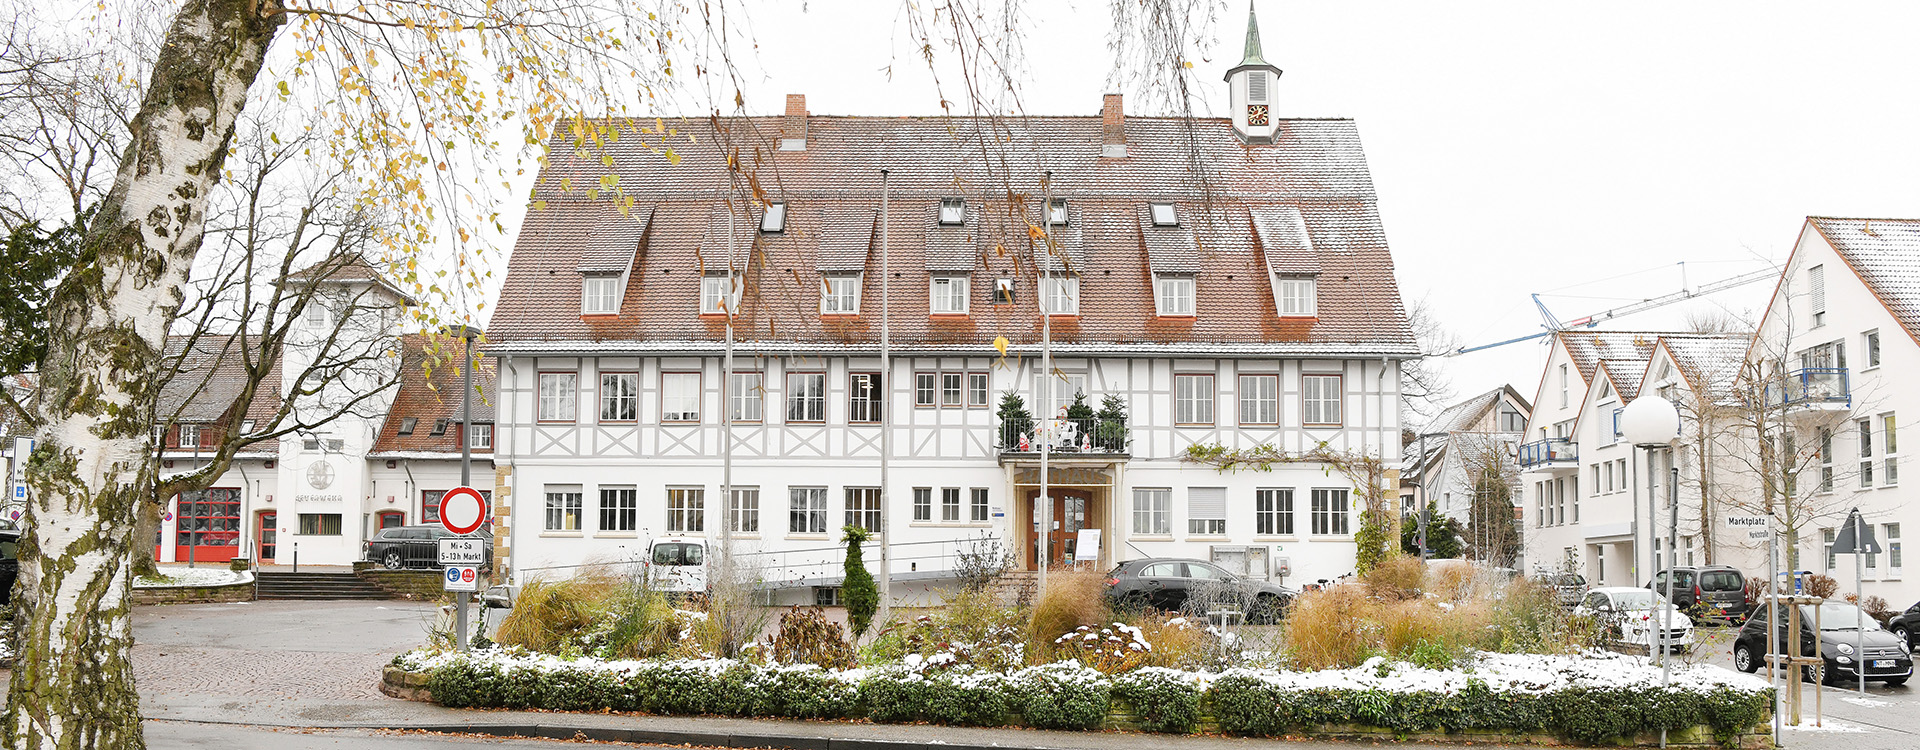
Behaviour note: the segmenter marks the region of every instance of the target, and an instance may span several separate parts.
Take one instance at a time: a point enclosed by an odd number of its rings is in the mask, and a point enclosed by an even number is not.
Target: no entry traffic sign
[[[486,501],[478,491],[471,487],[461,486],[448,491],[441,498],[439,512],[441,522],[446,529],[455,534],[470,534],[478,530],[485,524],[487,513]]]

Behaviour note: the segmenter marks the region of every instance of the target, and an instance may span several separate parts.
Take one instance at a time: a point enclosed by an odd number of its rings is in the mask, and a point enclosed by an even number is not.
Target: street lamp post
[[[1647,450],[1647,535],[1652,575],[1658,574],[1659,566],[1658,552],[1652,551],[1653,539],[1657,538],[1657,511],[1655,497],[1655,450],[1672,446],[1680,435],[1680,415],[1672,402],[1656,395],[1642,395],[1625,408],[1620,417],[1620,429],[1623,436],[1635,446]],[[1663,689],[1670,678],[1666,656],[1666,637],[1670,631],[1672,612],[1670,603],[1673,581],[1669,573],[1666,582],[1666,600],[1658,609],[1660,617],[1658,630],[1649,640],[1649,646],[1656,654],[1656,660],[1662,665]],[[1664,747],[1665,735],[1663,730],[1662,743]],[[1656,624],[1650,620],[1649,626]]]

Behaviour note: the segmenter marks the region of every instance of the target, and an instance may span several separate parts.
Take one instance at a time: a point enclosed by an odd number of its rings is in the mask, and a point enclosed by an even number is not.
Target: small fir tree
[[[856,639],[864,634],[877,610],[879,596],[873,575],[865,568],[860,545],[870,536],[870,532],[862,526],[849,524],[843,527],[844,541],[847,545],[845,557],[842,597],[847,610],[850,629]]]
[[[1103,399],[1101,408],[1096,415],[1095,440],[1099,448],[1106,450],[1120,450],[1125,448],[1127,441],[1127,416],[1124,398],[1116,394],[1108,394]]]
[[[1076,391],[1074,398],[1067,410],[1066,415],[1068,419],[1081,423],[1085,421],[1094,419],[1096,415],[1094,410],[1086,401],[1086,395],[1082,392]]]
[[[1004,449],[1012,449],[1018,445],[1020,436],[1031,432],[1033,428],[1033,418],[1026,408],[1022,397],[1010,390],[1003,394],[996,413],[1001,425],[1001,437]]]

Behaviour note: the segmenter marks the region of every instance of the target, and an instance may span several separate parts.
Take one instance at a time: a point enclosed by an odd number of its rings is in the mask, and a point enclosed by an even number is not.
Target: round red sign
[[[439,514],[442,525],[453,534],[471,534],[485,525],[487,514],[487,503],[479,491],[471,487],[460,486],[446,492],[440,500]]]

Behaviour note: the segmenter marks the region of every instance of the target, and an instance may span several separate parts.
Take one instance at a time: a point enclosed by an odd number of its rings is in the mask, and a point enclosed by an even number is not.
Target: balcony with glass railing
[[[1001,454],[1039,454],[1044,443],[1052,453],[1098,454],[1123,455],[1130,453],[1131,437],[1125,420],[1090,418],[1062,418],[1019,423],[1003,421],[999,426],[998,445]]]
[[[1847,368],[1823,367],[1819,368],[1804,368],[1788,372],[1785,376],[1769,383],[1766,392],[1768,406],[1821,411],[1844,410],[1851,407],[1849,375]]]
[[[1548,438],[1524,444],[1519,447],[1519,464],[1524,469],[1568,467],[1577,467],[1578,445],[1567,438]]]

